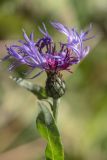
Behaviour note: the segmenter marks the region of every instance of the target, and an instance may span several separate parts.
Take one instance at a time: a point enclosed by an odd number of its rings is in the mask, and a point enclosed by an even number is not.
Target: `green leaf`
[[[40,133],[48,142],[46,149],[46,153],[45,151],[46,156],[46,160],[64,160],[64,153],[63,148],[61,142],[61,140],[59,132],[55,123],[55,121],[51,113],[47,107],[42,103],[39,104],[41,109],[36,121],[37,127]]]
[[[12,79],[20,86],[23,87],[34,94],[35,95],[36,95],[38,99],[47,99],[48,97],[44,88],[38,85],[32,83],[26,80],[23,79],[23,78],[9,77]]]

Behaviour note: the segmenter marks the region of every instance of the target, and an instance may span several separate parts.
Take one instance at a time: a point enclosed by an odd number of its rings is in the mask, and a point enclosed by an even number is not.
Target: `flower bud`
[[[48,96],[53,98],[56,99],[57,99],[63,96],[65,92],[65,82],[66,81],[62,80],[62,75],[58,72],[50,72],[48,73],[47,74],[46,87],[46,91]]]

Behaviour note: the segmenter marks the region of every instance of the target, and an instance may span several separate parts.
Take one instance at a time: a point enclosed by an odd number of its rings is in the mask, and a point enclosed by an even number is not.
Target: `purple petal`
[[[44,23],[42,23],[44,28],[44,32],[39,26],[39,31],[46,37],[50,38],[51,40],[51,37],[48,32]]]
[[[58,22],[51,22],[51,25],[60,32],[65,34],[67,37],[69,34],[69,29],[67,27],[62,24]]]
[[[25,40],[30,43],[30,40],[27,35],[24,29],[21,31],[23,31],[23,35]]]
[[[34,41],[34,36],[33,31],[30,35],[30,40],[33,41]]]
[[[86,46],[83,51],[82,58],[83,58],[89,53],[90,49],[90,47],[88,46]]]

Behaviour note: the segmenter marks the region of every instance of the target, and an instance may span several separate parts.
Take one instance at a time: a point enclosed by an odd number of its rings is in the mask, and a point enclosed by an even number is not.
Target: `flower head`
[[[87,39],[88,40],[94,37],[91,37],[87,38],[87,36],[91,28],[87,31],[85,32],[78,33],[75,28],[68,28],[62,24],[57,22],[51,22],[51,25],[60,32],[66,35],[67,39],[67,42],[65,43],[60,42],[59,45],[60,45],[60,49],[58,50],[56,50],[56,46],[52,38],[49,34],[44,23],[43,26],[44,30],[40,28],[39,29],[40,31],[43,35],[44,36],[36,41],[34,41],[34,35],[35,34],[31,33],[29,38],[24,30],[23,31],[24,41],[20,40],[19,41],[20,45],[12,45],[9,47],[7,47],[8,55],[6,55],[3,59],[3,60],[7,60],[8,59],[13,58],[14,60],[10,66],[9,65],[9,69],[10,71],[19,66],[24,64],[28,66],[31,70],[32,71],[37,68],[39,68],[41,71],[33,77],[33,78],[37,76],[43,72],[43,71],[50,72],[58,72],[62,70],[70,70],[70,66],[71,66],[78,63],[89,53],[90,48],[89,46],[85,46],[84,48],[84,43]]]

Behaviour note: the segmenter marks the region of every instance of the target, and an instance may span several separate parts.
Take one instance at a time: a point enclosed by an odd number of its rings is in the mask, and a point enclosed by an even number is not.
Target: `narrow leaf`
[[[48,98],[46,94],[46,92],[44,88],[38,85],[32,83],[26,80],[23,79],[23,78],[9,77],[12,79],[20,86],[23,87],[31,92],[35,95],[36,95],[38,99],[47,99]]]
[[[40,103],[40,107],[41,109],[36,121],[37,127],[41,135],[46,139],[48,143],[47,145],[45,155],[46,153],[46,160],[64,160],[64,153],[63,148],[61,142],[61,140],[59,132],[55,123],[55,121],[51,113],[47,107],[42,103]]]

